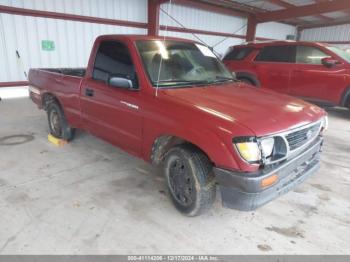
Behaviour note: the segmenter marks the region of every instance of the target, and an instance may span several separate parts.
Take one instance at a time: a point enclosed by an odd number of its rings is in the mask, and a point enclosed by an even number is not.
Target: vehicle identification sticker
[[[215,54],[207,47],[199,44],[196,44],[197,48],[201,51],[201,53],[205,56],[216,58]]]

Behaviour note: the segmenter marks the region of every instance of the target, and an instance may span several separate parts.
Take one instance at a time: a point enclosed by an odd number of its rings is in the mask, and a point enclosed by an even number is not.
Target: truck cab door
[[[260,50],[259,54],[256,57],[254,62],[255,70],[259,78],[260,83],[262,87],[270,89],[280,93],[288,93],[290,84],[291,74],[291,68],[294,64],[295,58],[295,46],[291,45],[278,45],[274,46],[266,46]]]
[[[81,99],[82,117],[84,128],[99,137],[135,155],[140,155],[142,148],[142,129],[143,119],[140,113],[141,108],[140,103],[140,94],[135,67],[126,44],[113,40],[108,40],[100,43],[96,56],[91,78],[86,78],[81,87]],[[118,87],[118,81],[110,85],[109,81],[113,76],[123,80]],[[127,87],[122,84],[129,81],[133,87]]]
[[[321,103],[325,103],[338,104],[339,102],[342,91],[346,85],[344,75],[345,65],[340,63],[333,66],[324,66],[321,59],[332,56],[316,47],[312,46],[299,45],[297,48],[296,64],[292,72],[290,94],[296,96]]]

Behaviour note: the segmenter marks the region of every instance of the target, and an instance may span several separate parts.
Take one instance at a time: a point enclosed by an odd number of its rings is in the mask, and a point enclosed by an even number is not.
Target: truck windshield
[[[226,82],[235,80],[231,73],[213,53],[208,47],[200,44],[175,41],[145,40],[147,41],[138,41],[136,44],[144,65],[151,81],[154,86],[164,87],[189,86],[199,84],[210,84]]]
[[[349,63],[350,63],[350,53],[347,52],[337,47],[332,46],[328,46],[327,49],[328,49],[345,60]]]

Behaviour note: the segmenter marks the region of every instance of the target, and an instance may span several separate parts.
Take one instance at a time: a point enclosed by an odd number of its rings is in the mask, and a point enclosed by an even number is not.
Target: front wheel
[[[214,177],[212,170],[212,165],[209,160],[201,151],[190,145],[181,145],[170,149],[165,158],[164,168],[168,189],[172,200],[176,208],[182,213],[188,216],[195,216],[199,215],[210,208],[215,201],[216,193],[216,187]]]

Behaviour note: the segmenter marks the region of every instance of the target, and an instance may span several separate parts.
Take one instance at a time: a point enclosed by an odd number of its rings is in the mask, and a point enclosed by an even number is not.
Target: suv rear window
[[[255,61],[268,62],[272,62],[291,63],[295,63],[296,50],[296,46],[265,46],[259,53],[255,59]]]
[[[253,48],[249,47],[245,47],[243,48],[234,48],[225,56],[223,60],[225,61],[230,60],[242,60],[246,58],[253,50]]]

